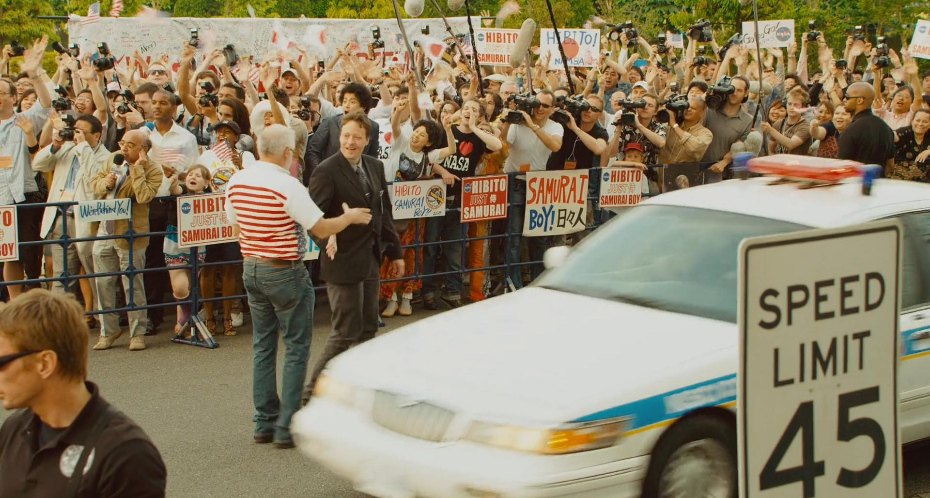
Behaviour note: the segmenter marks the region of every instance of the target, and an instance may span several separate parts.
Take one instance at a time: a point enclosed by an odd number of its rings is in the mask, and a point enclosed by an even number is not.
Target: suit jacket
[[[384,253],[392,260],[402,259],[399,238],[394,227],[391,203],[384,175],[384,163],[374,158],[362,155],[361,165],[371,186],[371,194],[366,196],[360,177],[340,152],[325,160],[314,170],[309,182],[310,196],[327,218],[336,217],[343,213],[342,203],[346,203],[350,207],[366,207],[371,209],[372,219],[368,225],[350,225],[336,236],[338,248],[335,259],[330,259],[323,250],[320,256],[321,268],[320,277],[327,282],[335,284],[352,284],[365,280],[372,270],[372,265],[378,266]],[[326,242],[320,240],[320,246],[325,248]]]
[[[91,200],[96,197],[91,183],[96,176],[99,169],[103,167],[107,157],[111,153],[100,143],[96,152],[86,142],[76,145],[72,142],[66,142],[57,153],[51,153],[51,146],[47,146],[38,152],[32,164],[32,170],[43,172],[54,172],[52,182],[50,186],[47,202],[51,203],[70,200],[77,201]],[[58,207],[50,206],[45,208],[40,229],[40,235],[43,239],[48,236],[60,212]],[[79,166],[75,175],[74,184],[73,198],[62,198],[72,163],[77,158]],[[73,224],[73,219],[68,221]]]
[[[135,164],[129,165],[128,175],[115,193],[114,198],[121,199],[127,198],[132,199],[132,225],[135,233],[145,233],[150,231],[149,214],[149,204],[154,198],[164,178],[163,168],[155,162],[138,160]],[[112,154],[107,160],[105,166],[98,171],[93,182],[93,188],[98,199],[106,198],[109,193],[106,177],[113,169],[113,159],[116,154]],[[128,233],[128,220],[123,219],[114,221],[114,232],[110,235],[122,235]],[[144,250],[148,243],[148,237],[135,237],[133,241],[133,250]],[[116,246],[122,249],[128,249],[128,239],[115,239]]]
[[[342,125],[343,114],[322,119],[317,129],[309,138],[305,159],[304,183],[306,184],[314,169],[328,158],[339,153],[340,149],[339,139]],[[368,117],[371,129],[369,142],[363,153],[374,158],[378,158],[379,136],[379,124]]]

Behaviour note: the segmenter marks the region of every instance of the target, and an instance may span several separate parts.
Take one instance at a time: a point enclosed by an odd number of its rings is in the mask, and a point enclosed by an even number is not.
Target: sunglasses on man
[[[27,350],[7,355],[0,356],[0,369],[2,369],[7,365],[20,358],[35,354],[40,351]]]

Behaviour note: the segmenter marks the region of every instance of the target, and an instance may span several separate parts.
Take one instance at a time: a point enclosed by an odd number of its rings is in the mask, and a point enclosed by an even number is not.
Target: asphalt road
[[[211,350],[171,343],[166,325],[155,337],[147,338],[148,349],[140,352],[128,352],[128,338],[121,338],[113,349],[106,351],[90,351],[90,378],[99,385],[104,396],[139,423],[158,446],[168,467],[168,496],[197,498],[274,497],[360,498],[366,496],[353,491],[350,484],[303,457],[295,450],[279,450],[270,445],[257,445],[252,442],[250,337],[247,320],[245,329],[236,337],[218,337],[219,349]],[[930,443],[904,450],[905,498],[930,498]],[[311,352],[311,365],[322,350],[329,327],[328,307],[322,302],[317,309]],[[428,314],[418,310],[412,318],[388,318],[386,331]],[[8,414],[0,411],[0,421]]]

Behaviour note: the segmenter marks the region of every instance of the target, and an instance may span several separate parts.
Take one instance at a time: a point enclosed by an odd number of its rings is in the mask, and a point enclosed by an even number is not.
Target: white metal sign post
[[[897,375],[901,227],[893,220],[834,230],[817,230],[745,240],[740,249],[740,284],[739,299],[740,357],[738,409],[740,497],[747,498],[856,498],[901,497]]]

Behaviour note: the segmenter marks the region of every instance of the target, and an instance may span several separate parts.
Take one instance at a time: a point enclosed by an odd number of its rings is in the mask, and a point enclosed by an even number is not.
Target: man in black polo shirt
[[[158,450],[141,428],[102,398],[96,385],[86,380],[89,331],[83,317],[83,309],[70,295],[35,289],[0,307],[0,399],[5,410],[21,409],[0,426],[0,498],[107,497],[159,498],[165,496],[166,468]]]
[[[581,112],[580,119],[577,123],[573,116],[564,110],[556,111],[561,113],[565,120],[563,140],[560,150],[551,154],[547,163],[547,170],[576,169],[585,169],[601,166],[601,157],[605,155],[609,138],[607,132],[599,123],[604,107],[604,102],[598,95],[590,95],[586,98],[589,108]]]
[[[885,177],[893,166],[895,149],[893,132],[883,120],[873,114],[871,109],[875,95],[872,86],[863,82],[857,82],[848,87],[844,98],[846,110],[854,116],[852,122],[846,130],[839,136],[839,158],[859,161],[866,164],[876,164],[882,167]]]

